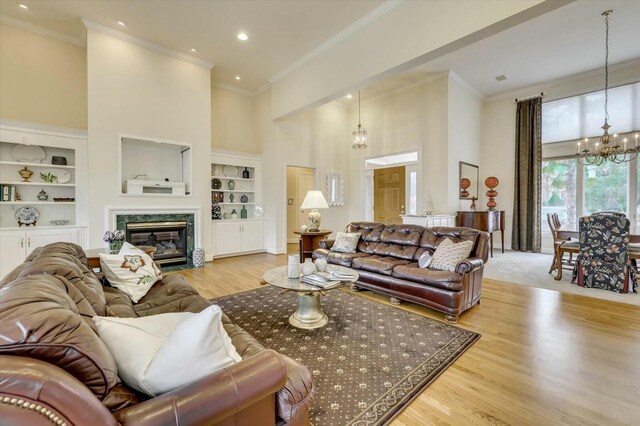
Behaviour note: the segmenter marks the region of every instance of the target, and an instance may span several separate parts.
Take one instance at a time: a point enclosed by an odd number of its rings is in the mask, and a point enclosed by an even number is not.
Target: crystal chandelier
[[[362,126],[360,120],[360,91],[358,91],[358,123],[356,129],[352,133],[353,138],[353,142],[352,149],[366,149],[367,134],[366,130]]]
[[[579,141],[576,155],[580,164],[585,165],[600,165],[605,161],[609,161],[618,164],[631,161],[638,156],[638,139],[639,135],[635,133],[635,143],[629,147],[627,138],[622,139],[623,144],[621,147],[617,134],[611,135],[608,133],[611,126],[607,123],[609,118],[608,111],[608,68],[609,46],[609,17],[613,12],[612,8],[605,11],[600,15],[605,17],[605,88],[604,92],[605,96],[604,108],[605,118],[603,128],[603,135],[595,142],[595,146],[591,149],[588,137],[584,139],[584,148]]]

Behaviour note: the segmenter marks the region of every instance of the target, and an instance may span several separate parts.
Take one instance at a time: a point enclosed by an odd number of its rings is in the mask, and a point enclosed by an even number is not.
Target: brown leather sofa
[[[315,250],[313,254],[314,259],[325,258],[329,262],[358,270],[359,279],[353,286],[354,290],[365,288],[391,296],[392,303],[400,303],[400,299],[417,303],[445,313],[447,321],[457,322],[460,314],[480,302],[483,268],[488,259],[488,234],[471,228],[451,227],[441,227],[427,228],[415,225],[394,224],[390,225],[370,222],[354,222],[347,226],[345,232],[353,232],[361,234],[355,253],[340,253],[329,250],[335,240],[326,240],[320,243],[320,248]],[[464,241],[475,241],[469,258],[458,263],[454,272],[434,270],[429,268],[419,268],[417,260],[425,251],[433,253],[438,245],[447,237],[455,242]]]
[[[196,382],[155,398],[142,395],[119,381],[115,362],[106,345],[98,338],[92,316],[138,317],[168,312],[198,312],[210,305],[179,274],[168,275],[153,286],[145,297],[135,304],[122,292],[109,286],[103,286],[98,278],[87,266],[85,254],[79,246],[68,243],[55,243],[34,251],[25,262],[0,282],[0,423],[15,425],[211,425],[309,425],[309,410],[315,396],[311,375],[306,367],[287,357],[265,348],[251,336],[224,316],[223,324],[243,360]]]

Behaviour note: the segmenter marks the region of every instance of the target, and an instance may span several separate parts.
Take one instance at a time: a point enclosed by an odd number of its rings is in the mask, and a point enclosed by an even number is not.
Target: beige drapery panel
[[[540,97],[517,102],[516,121],[516,134],[514,200],[512,237],[511,246],[513,250],[527,252],[541,252],[541,246],[541,163],[542,159],[541,130],[541,118],[542,100]]]

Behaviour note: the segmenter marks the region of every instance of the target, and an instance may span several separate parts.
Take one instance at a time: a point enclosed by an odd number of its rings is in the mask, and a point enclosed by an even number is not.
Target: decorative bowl
[[[57,220],[50,220],[49,223],[56,226],[60,226],[67,225],[69,224],[69,220],[63,219],[59,219]]]

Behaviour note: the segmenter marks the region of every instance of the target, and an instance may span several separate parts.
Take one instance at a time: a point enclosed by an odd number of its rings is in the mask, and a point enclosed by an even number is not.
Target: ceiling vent
[[[504,75],[500,75],[495,77],[495,79],[498,81],[503,81],[507,79],[508,78]]]

